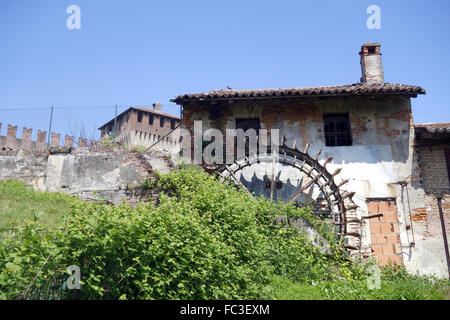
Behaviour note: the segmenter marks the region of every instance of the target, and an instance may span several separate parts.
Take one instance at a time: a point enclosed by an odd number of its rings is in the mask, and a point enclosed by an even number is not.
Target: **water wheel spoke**
[[[272,170],[271,174],[271,178],[270,193],[270,198],[272,201],[273,197],[274,181],[275,174],[274,163],[275,165],[274,159],[272,162],[272,166],[271,170]]]
[[[228,165],[225,165],[225,168],[230,174],[236,183],[245,191],[251,196],[253,197],[253,195],[241,181],[235,176],[234,172],[230,169]]]
[[[292,196],[287,202],[288,203],[292,202],[293,201],[302,193],[317,181],[321,176],[321,174],[320,174],[316,176],[305,185]]]

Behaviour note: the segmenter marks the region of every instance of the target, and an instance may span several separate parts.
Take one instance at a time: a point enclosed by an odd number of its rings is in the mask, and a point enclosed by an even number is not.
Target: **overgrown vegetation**
[[[143,203],[134,209],[128,205],[113,206],[99,203],[88,203],[70,200],[71,209],[58,228],[43,228],[42,221],[29,221],[18,226],[16,232],[7,234],[0,246],[0,298],[6,299],[25,298],[38,291],[57,273],[64,273],[68,265],[80,266],[82,283],[78,298],[87,299],[322,299],[443,299],[448,291],[448,282],[431,278],[407,275],[402,269],[384,271],[380,289],[368,290],[366,281],[368,274],[365,266],[350,261],[333,236],[307,209],[268,201],[262,198],[254,199],[231,184],[222,183],[214,177],[194,168],[187,168],[146,181],[146,187],[159,189],[161,193],[157,204]],[[278,215],[301,217],[311,222],[330,243],[329,253],[323,253],[308,241],[303,234],[286,226],[274,223]],[[7,194],[17,182],[4,182]],[[65,290],[62,297],[71,298],[74,291]],[[28,189],[29,194],[40,194]]]
[[[100,140],[99,142],[100,146],[105,147],[115,147],[120,148],[123,150],[128,150],[129,148],[130,147],[126,144],[121,144],[117,142],[115,142],[112,135],[104,135]]]

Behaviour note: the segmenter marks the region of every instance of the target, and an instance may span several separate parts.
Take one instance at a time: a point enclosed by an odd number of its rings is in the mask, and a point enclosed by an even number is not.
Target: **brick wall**
[[[438,196],[442,196],[442,207],[447,237],[450,238],[450,185],[445,150],[450,148],[450,143],[441,143],[437,141],[430,140],[426,142],[420,141],[416,148],[418,155],[418,160],[420,168],[420,177],[425,193],[425,208],[415,209],[411,219],[417,223],[422,223],[426,225],[426,231],[425,236],[442,236],[442,230],[437,201]]]
[[[117,134],[116,141],[117,141],[124,145],[134,146],[138,145],[147,147],[153,144],[164,136],[168,134],[173,130],[171,124],[172,120],[174,120],[174,128],[178,125],[179,121],[165,116],[132,109],[117,118]],[[160,146],[164,141],[166,144],[179,145],[180,129],[178,128],[168,136],[154,149],[161,149]],[[114,130],[113,128],[113,124],[110,125],[102,129],[102,136],[107,135]],[[149,121],[151,116],[153,118],[153,122]],[[163,126],[161,126],[162,119],[164,119]],[[142,121],[138,121],[139,118]]]
[[[439,144],[428,146],[418,146],[417,151],[419,155],[419,163],[421,170],[421,178],[425,192],[433,192],[438,189],[450,189],[449,176],[447,168],[447,164],[444,150],[450,148],[450,143],[445,144]]]
[[[398,218],[395,200],[372,200],[368,202],[368,208],[369,216],[375,216],[370,219],[371,247],[373,256],[380,265],[395,264],[402,264],[401,248],[400,244]]]

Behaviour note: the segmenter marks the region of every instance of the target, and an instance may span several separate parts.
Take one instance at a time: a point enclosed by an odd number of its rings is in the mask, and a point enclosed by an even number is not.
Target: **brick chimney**
[[[362,45],[360,54],[361,60],[360,59],[362,74],[361,82],[364,84],[384,84],[384,75],[381,58],[380,44],[369,42],[363,45]]]
[[[160,111],[161,113],[162,109],[162,104],[158,102],[156,102],[151,105],[153,105],[153,109],[156,111]]]

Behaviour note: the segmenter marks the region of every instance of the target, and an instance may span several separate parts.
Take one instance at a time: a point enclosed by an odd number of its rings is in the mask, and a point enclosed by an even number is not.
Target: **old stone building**
[[[446,145],[448,131],[442,130],[437,134],[426,126],[418,126],[416,139],[410,100],[426,92],[423,88],[411,85],[385,83],[381,59],[380,44],[368,43],[362,46],[359,53],[362,73],[361,82],[347,85],[277,89],[233,90],[217,90],[196,94],[182,94],[171,101],[183,106],[183,148],[193,148],[194,132],[194,121],[201,121],[203,133],[210,128],[217,128],[225,134],[227,129],[279,129],[279,144],[296,151],[294,161],[297,156],[301,156],[313,166],[306,172],[293,174],[289,164],[268,164],[256,162],[247,166],[240,164],[229,170],[242,187],[278,200],[289,201],[295,198],[298,203],[323,206],[324,199],[329,207],[342,202],[339,213],[343,215],[343,235],[348,248],[361,257],[373,257],[382,265],[392,263],[405,265],[411,272],[449,276],[443,232],[438,223],[437,197],[433,191],[436,187],[442,193],[445,223],[449,232],[448,180],[443,149]],[[309,154],[316,155],[319,169],[315,169]],[[322,170],[326,166],[326,172],[314,176],[310,174]],[[329,193],[323,189],[326,185],[335,188]],[[336,200],[330,200],[329,194],[334,194]]]
[[[117,116],[116,121],[116,132],[114,132],[114,118],[99,128],[101,131],[101,137],[108,136],[115,136],[115,141],[130,147],[142,147],[147,148],[152,146],[151,150],[160,151],[164,151],[172,153],[177,153],[180,149],[180,131],[179,127],[181,120],[179,117],[166,113],[162,112],[162,107],[160,103],[153,103],[153,109],[141,107],[131,107]]]

